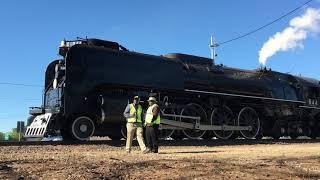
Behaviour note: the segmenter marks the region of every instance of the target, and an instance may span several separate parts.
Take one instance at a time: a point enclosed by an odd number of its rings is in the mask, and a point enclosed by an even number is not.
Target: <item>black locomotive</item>
[[[213,64],[211,59],[183,54],[170,54],[158,56],[144,54],[130,51],[117,43],[95,39],[84,39],[73,41],[62,41],[59,52],[63,59],[53,61],[47,68],[45,76],[45,89],[43,106],[39,108],[31,108],[30,113],[29,126],[25,137],[47,136],[51,134],[61,134],[64,139],[85,140],[94,135],[103,136],[108,136],[113,139],[120,139],[124,133],[123,125],[125,122],[122,113],[128,102],[134,95],[139,95],[143,104],[150,95],[157,97],[163,114],[171,114],[172,120],[194,124],[194,120],[187,117],[200,117],[198,123],[211,126],[229,126],[234,128],[228,129],[210,130],[178,128],[163,128],[162,132],[164,137],[170,137],[175,139],[188,138],[194,139],[215,137],[225,139],[240,137],[251,138],[261,138],[266,135],[275,138],[283,136],[289,136],[294,139],[300,136],[307,136],[315,138],[320,136],[320,84],[318,80],[272,71],[270,69],[262,68],[255,70],[244,70]],[[249,129],[238,129],[243,126],[250,127]]]

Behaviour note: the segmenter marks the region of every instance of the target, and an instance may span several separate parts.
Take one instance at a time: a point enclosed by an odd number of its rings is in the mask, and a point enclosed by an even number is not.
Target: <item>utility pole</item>
[[[25,132],[24,131],[24,121],[17,121],[17,126],[18,140],[21,141],[21,133]]]
[[[19,143],[21,140],[21,127],[22,123],[20,123],[22,122],[18,123],[19,127],[18,131],[19,139]]]
[[[213,37],[212,35],[211,37],[209,46],[211,50],[211,58],[214,66],[215,64],[215,56],[216,58],[215,48],[219,46],[219,44],[215,42],[214,38]]]

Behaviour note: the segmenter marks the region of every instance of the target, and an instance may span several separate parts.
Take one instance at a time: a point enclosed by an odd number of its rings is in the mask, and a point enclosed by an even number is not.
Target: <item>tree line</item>
[[[17,128],[13,128],[10,132],[6,133],[0,132],[0,141],[6,141],[4,140],[11,141],[19,141],[19,134],[20,134],[21,142],[23,139],[23,133],[20,133],[17,131]],[[6,134],[8,134],[7,137],[8,135],[8,139],[6,139]]]

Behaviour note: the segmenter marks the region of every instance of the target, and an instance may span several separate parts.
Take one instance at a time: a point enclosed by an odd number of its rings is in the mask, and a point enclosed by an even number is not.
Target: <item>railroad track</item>
[[[288,139],[282,139],[278,140],[270,139],[257,140],[253,139],[247,139],[225,140],[221,140],[217,139],[215,140],[164,140],[160,141],[160,146],[216,146],[239,145],[247,145],[270,144],[292,144],[315,143],[320,143],[320,139],[294,139],[296,140]],[[52,146],[59,145],[73,146],[82,145],[107,145],[119,147],[125,145],[125,140],[113,141],[115,140],[90,140],[92,141],[78,142],[53,141],[46,141],[48,142],[40,141],[36,141],[26,142],[28,141],[20,142],[7,142],[9,141],[0,142],[0,146],[37,146],[54,145]],[[133,143],[137,146],[137,141]]]

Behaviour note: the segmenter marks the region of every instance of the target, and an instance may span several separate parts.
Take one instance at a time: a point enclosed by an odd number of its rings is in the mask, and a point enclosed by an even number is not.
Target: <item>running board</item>
[[[26,131],[25,132],[24,137],[27,138],[40,138],[44,137],[46,131],[52,115],[52,113],[47,113],[43,114],[36,116],[32,123],[28,126]]]
[[[205,130],[212,130],[231,131],[251,131],[252,127],[250,126],[234,126],[224,125],[220,126],[214,125],[201,125],[199,119],[201,118],[197,117],[188,116],[184,116],[180,118],[184,118],[193,119],[195,120],[195,123],[189,123],[173,120],[165,119],[161,119],[160,129],[186,129]],[[181,117],[178,115],[164,114],[164,116],[171,117]]]

